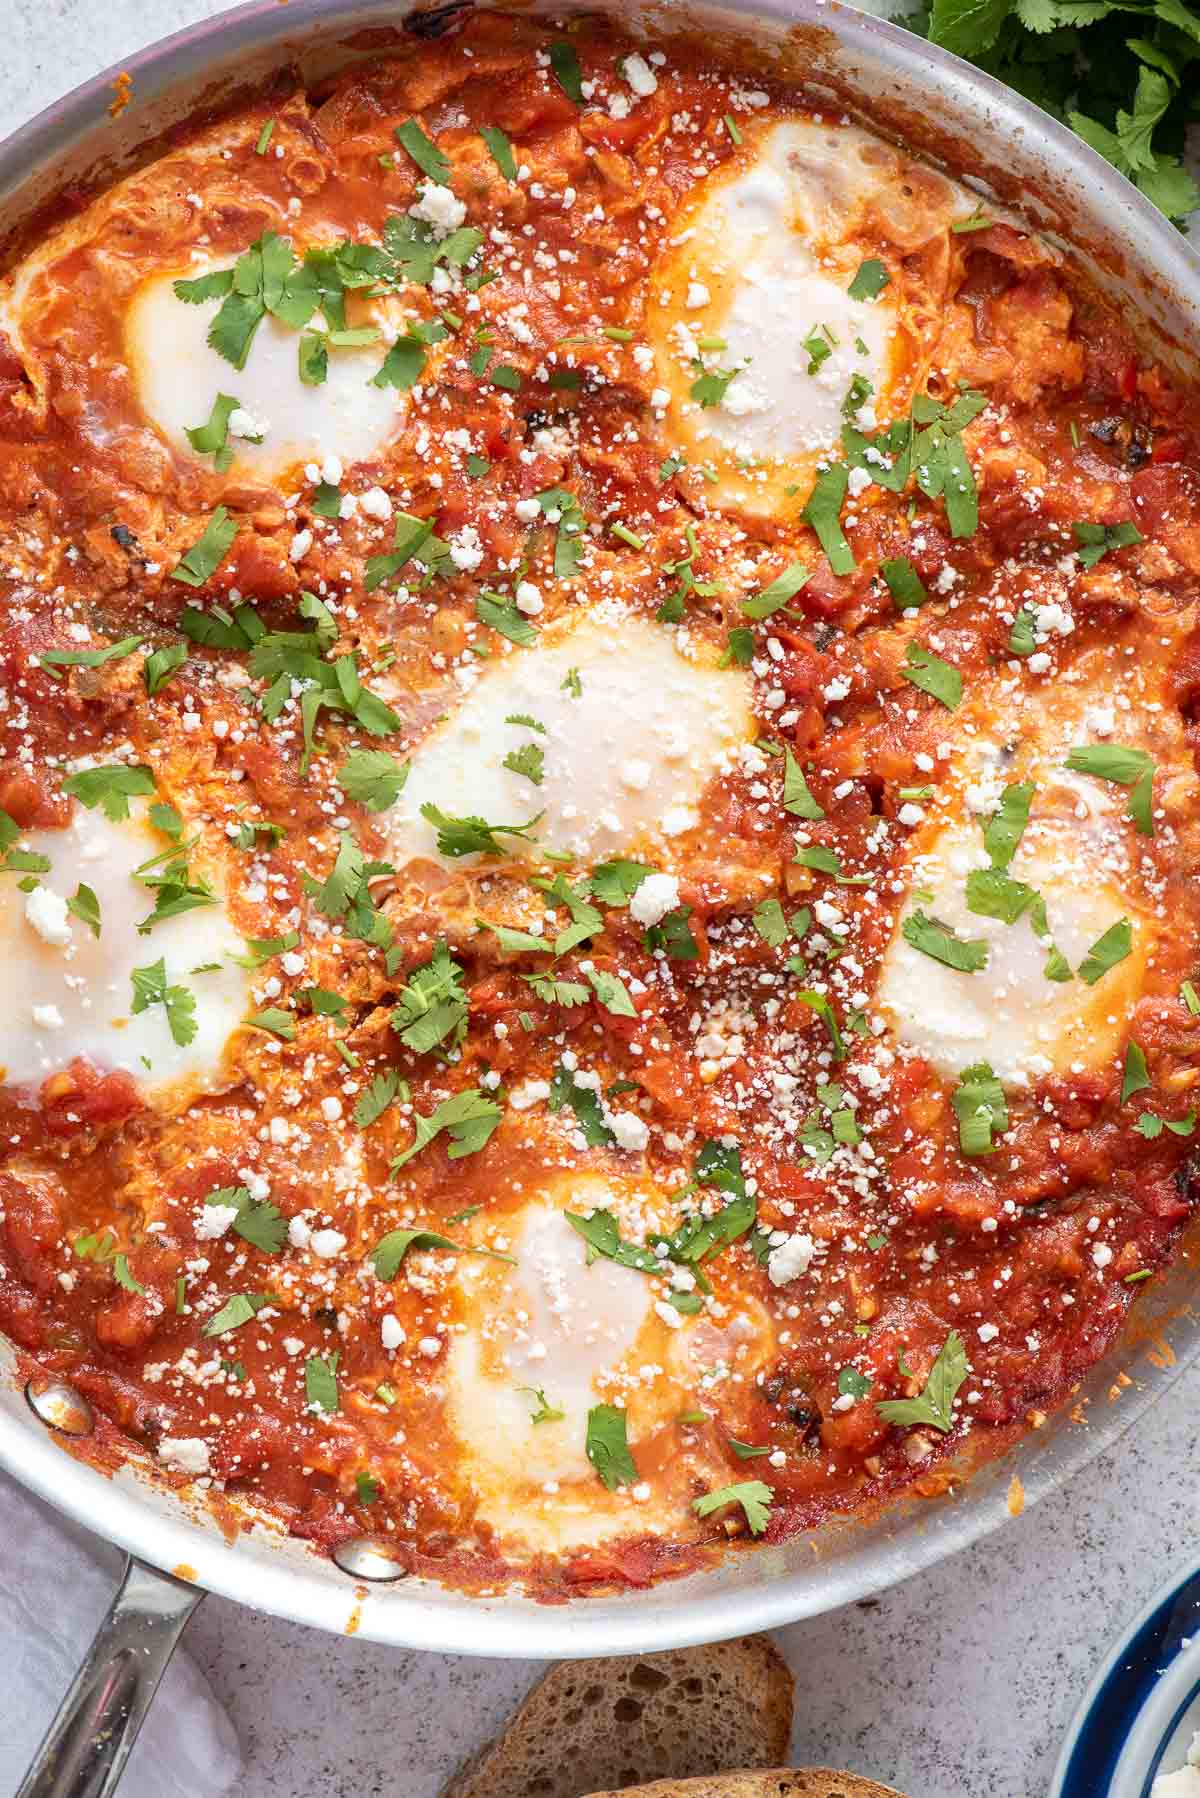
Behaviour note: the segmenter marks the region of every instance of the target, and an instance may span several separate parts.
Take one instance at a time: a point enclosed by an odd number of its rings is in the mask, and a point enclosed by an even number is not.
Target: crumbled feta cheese
[[[769,1253],[767,1267],[769,1279],[774,1286],[782,1286],[808,1271],[816,1251],[814,1239],[809,1234],[797,1234],[789,1236]]]
[[[670,912],[676,909],[680,903],[679,883],[675,876],[662,873],[652,873],[644,878],[636,888],[629,902],[629,914],[634,921],[647,927],[657,924]]]
[[[435,237],[441,239],[461,227],[466,218],[466,206],[444,185],[430,181],[423,185],[417,203],[409,209],[410,215],[432,226]]]
[[[24,907],[25,919],[46,944],[64,948],[72,942],[68,906],[65,897],[38,885],[26,895]]]
[[[197,1241],[214,1240],[224,1235],[239,1215],[238,1207],[232,1205],[216,1204],[203,1204],[195,1228]]]
[[[260,442],[265,438],[270,428],[267,421],[258,419],[240,405],[230,413],[227,426],[228,434],[239,439]]]
[[[378,486],[373,486],[365,491],[359,498],[360,508],[366,515],[374,519],[384,521],[392,516],[392,503],[390,497],[384,489]]]
[[[649,1129],[645,1122],[633,1112],[620,1112],[618,1113],[606,1113],[606,1120],[619,1148],[631,1152],[639,1152],[645,1149],[649,1140]]]
[[[337,1230],[327,1228],[314,1232],[311,1237],[309,1246],[314,1254],[323,1259],[333,1259],[346,1247],[347,1237]]]
[[[639,98],[652,96],[657,90],[658,82],[646,60],[639,54],[634,53],[625,58],[622,65],[622,72],[631,89]]]
[[[466,525],[450,539],[450,558],[456,568],[464,572],[473,572],[482,562],[484,553],[482,544],[474,526]]]
[[[210,1457],[207,1443],[196,1437],[181,1438],[163,1437],[158,1444],[159,1457],[166,1465],[195,1476],[206,1474],[210,1472]]]

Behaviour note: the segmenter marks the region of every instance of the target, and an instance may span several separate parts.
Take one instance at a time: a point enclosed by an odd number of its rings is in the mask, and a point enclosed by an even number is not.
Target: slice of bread
[[[584,1798],[905,1798],[892,1788],[856,1775],[821,1768],[764,1770],[740,1770],[694,1779],[667,1779],[640,1786],[587,1794]]]
[[[697,1774],[713,1774],[728,1766],[771,1767],[786,1756],[791,1732],[793,1685],[791,1674],[768,1638],[760,1635],[703,1647],[597,1661],[560,1663],[551,1668],[515,1712],[501,1736],[490,1743],[444,1787],[442,1798],[579,1798],[603,1788],[618,1789],[665,1777],[676,1782]]]

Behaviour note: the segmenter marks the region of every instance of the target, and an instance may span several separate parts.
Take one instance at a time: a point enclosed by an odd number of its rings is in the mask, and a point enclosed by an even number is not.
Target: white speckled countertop
[[[919,1798],[1036,1798],[1044,1792],[1064,1728],[1108,1639],[1167,1573],[1196,1552],[1200,1474],[1200,1367],[1145,1419],[1136,1440],[1094,1462],[1067,1490],[970,1551],[879,1597],[780,1633],[779,1642],[798,1674],[792,1761],[830,1764],[872,1775]],[[496,1729],[537,1672],[537,1664],[421,1655],[323,1635],[208,1598],[189,1629],[188,1643],[233,1717],[247,1761],[239,1798],[430,1798],[455,1765]],[[7,52],[0,66],[0,136],[75,84],[171,30],[223,10],[214,0],[7,0],[0,12]]]

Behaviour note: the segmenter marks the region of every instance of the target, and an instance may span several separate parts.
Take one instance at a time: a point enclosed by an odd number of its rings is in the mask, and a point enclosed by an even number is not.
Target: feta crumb
[[[629,1152],[638,1152],[645,1149],[649,1140],[649,1128],[643,1120],[633,1112],[606,1113],[606,1120],[616,1141],[618,1147]]]
[[[26,921],[48,945],[66,947],[71,941],[68,906],[65,898],[47,888],[38,885],[26,895],[24,909]]]
[[[346,1247],[347,1239],[342,1233],[333,1229],[323,1229],[313,1233],[309,1245],[313,1253],[323,1259],[333,1259]]]
[[[644,878],[636,888],[629,902],[629,912],[634,921],[647,927],[657,924],[680,904],[679,880],[673,874],[653,873]]]
[[[622,66],[622,72],[631,89],[639,97],[649,97],[657,91],[658,82],[649,65],[641,55],[636,53],[625,57]]]
[[[238,1207],[232,1205],[214,1204],[203,1204],[195,1228],[197,1241],[214,1240],[224,1235],[239,1215]]]
[[[265,438],[270,428],[268,421],[256,419],[247,409],[239,406],[230,413],[227,429],[229,435],[245,440],[260,442]]]
[[[365,491],[359,498],[360,508],[366,515],[374,519],[384,521],[392,516],[392,503],[390,497],[384,489],[378,486],[373,486]]]
[[[816,1251],[816,1244],[809,1234],[797,1234],[786,1237],[784,1241],[769,1252],[767,1268],[770,1281],[774,1286],[783,1286],[806,1272],[811,1264]]]
[[[461,227],[466,218],[466,206],[446,186],[430,181],[423,184],[417,204],[409,208],[409,215],[432,225],[435,237],[442,238]]]
[[[181,1438],[163,1437],[158,1444],[159,1458],[169,1466],[192,1475],[208,1474],[210,1470],[210,1460],[208,1444],[198,1437]]]

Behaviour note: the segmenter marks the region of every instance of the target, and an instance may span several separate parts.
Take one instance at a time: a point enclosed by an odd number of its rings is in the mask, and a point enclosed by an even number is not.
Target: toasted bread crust
[[[762,1635],[696,1648],[593,1662],[568,1662],[555,1665],[525,1698],[500,1736],[489,1743],[444,1787],[442,1798],[573,1798],[605,1788],[618,1790],[639,1781],[679,1781],[718,1772],[732,1761],[750,1769],[773,1766],[786,1756],[791,1731],[793,1684],[790,1672],[769,1639]]]
[[[583,1798],[905,1798],[894,1789],[856,1775],[823,1768],[762,1770],[746,1769],[697,1778],[660,1780],[646,1785],[585,1794]]]

